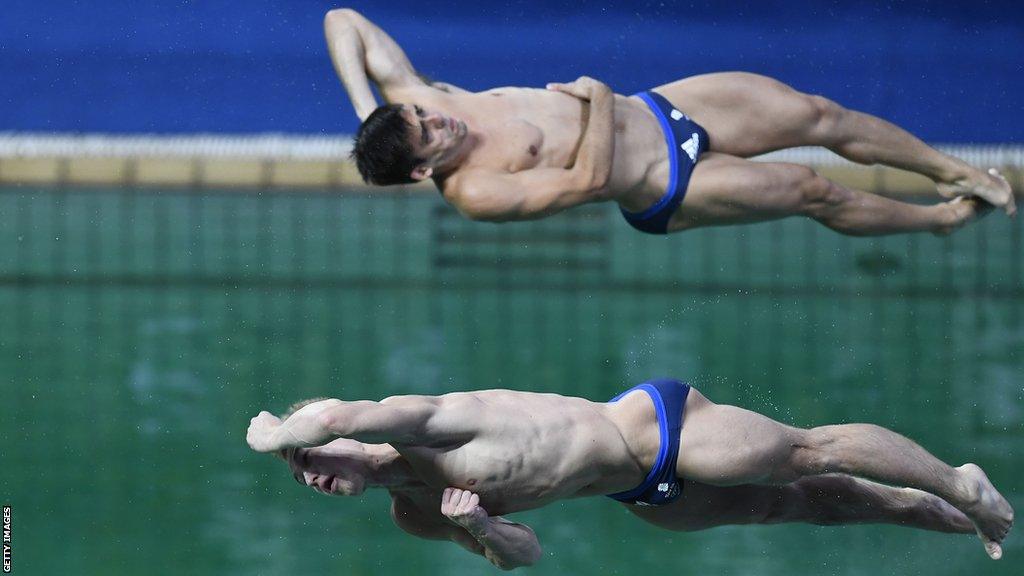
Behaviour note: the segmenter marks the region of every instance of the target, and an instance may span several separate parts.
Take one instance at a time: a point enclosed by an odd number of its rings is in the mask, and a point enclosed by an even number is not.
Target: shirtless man
[[[501,88],[475,93],[421,79],[400,47],[385,32],[351,9],[336,9],[325,15],[325,33],[332,60],[361,121],[353,153],[364,180],[377,185],[408,183],[432,178],[446,200],[471,219],[497,221],[536,219],[585,203],[612,200],[618,202],[627,221],[641,231],[660,234],[702,226],[762,221],[804,214],[843,234],[874,235],[920,231],[947,234],[975,217],[982,205],[993,204],[1013,216],[1016,205],[1008,182],[993,169],[986,173],[930,147],[902,129],[876,117],[846,109],[823,97],[803,94],[775,80],[754,74],[731,72],[689,77],[632,97],[614,94],[603,83],[584,77],[570,84],[548,84],[547,89]],[[796,146],[823,146],[852,161],[864,164],[883,164],[919,173],[935,181],[940,194],[953,200],[930,206],[910,204],[837,185],[802,165],[749,161],[749,157]],[[389,105],[378,108],[369,83],[373,81]]]
[[[540,507],[564,498],[608,494],[644,520],[669,530],[690,531],[730,524],[805,522],[817,524],[887,523],[943,532],[978,533],[990,558],[1001,558],[1001,543],[1012,525],[1013,510],[977,465],[948,466],[905,437],[869,423],[797,429],[737,407],[715,404],[687,385],[673,380],[653,380],[632,388],[607,403],[551,394],[496,390],[429,396],[394,396],[378,402],[319,399],[298,403],[283,421],[264,411],[250,421],[246,440],[254,451],[276,453],[288,461],[297,481],[325,494],[358,495],[370,486],[388,489],[392,498],[391,517],[402,530],[423,538],[453,541],[506,569],[535,563],[542,552],[531,528],[505,519],[501,515]]]

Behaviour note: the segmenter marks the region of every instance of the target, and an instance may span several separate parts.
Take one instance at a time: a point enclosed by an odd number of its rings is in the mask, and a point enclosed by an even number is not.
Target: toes
[[[1008,216],[1014,217],[1016,213],[1015,198],[1011,187],[1007,179],[995,168],[990,168],[987,173],[999,182],[1007,195],[1007,201],[1003,206]]]
[[[988,169],[988,174],[996,179],[1006,187],[1010,188],[1008,180],[997,170],[993,168]]]

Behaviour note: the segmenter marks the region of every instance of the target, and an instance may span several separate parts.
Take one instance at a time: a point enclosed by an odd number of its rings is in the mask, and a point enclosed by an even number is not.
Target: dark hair
[[[410,142],[411,138],[409,124],[402,115],[403,106],[399,104],[388,104],[378,108],[366,118],[357,131],[351,155],[355,161],[359,172],[365,182],[380,185],[415,183],[410,174],[417,165],[421,164],[424,160],[415,157]]]

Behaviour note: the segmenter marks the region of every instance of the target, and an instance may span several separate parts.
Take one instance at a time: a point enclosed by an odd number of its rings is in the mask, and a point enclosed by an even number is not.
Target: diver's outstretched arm
[[[346,402],[334,398],[311,403],[298,410],[283,421],[266,411],[261,412],[251,420],[247,433],[247,442],[253,450],[260,452],[278,452],[289,448],[321,446],[337,438],[347,438],[365,443],[415,444],[427,436],[427,422],[436,410],[436,404],[430,397],[392,397],[388,403],[369,401]]]

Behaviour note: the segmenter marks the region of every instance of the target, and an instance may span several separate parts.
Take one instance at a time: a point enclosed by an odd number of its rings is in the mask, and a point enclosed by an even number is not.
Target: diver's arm
[[[532,565],[540,558],[542,550],[538,540],[532,529],[525,525],[509,521],[499,516],[491,517],[479,504],[479,496],[469,491],[448,487],[442,495],[441,514],[462,528],[478,544],[483,548],[483,554],[492,564],[504,570],[510,570],[518,567]],[[461,535],[456,535],[454,540],[464,545],[472,543],[459,541]]]
[[[534,564],[541,557],[541,547],[533,531],[527,526],[509,521],[501,517],[489,517],[479,506],[475,506],[482,514],[475,514],[474,521],[468,522],[462,514],[457,514],[453,504],[447,502],[452,496],[454,488],[447,488],[442,499],[442,515],[433,510],[428,514],[417,506],[410,498],[393,494],[392,517],[397,526],[407,533],[424,539],[453,541],[469,551],[482,556],[499,568],[506,570]],[[461,523],[466,521],[472,525],[472,531]],[[461,500],[461,489],[457,498]]]
[[[514,173],[498,172],[486,169],[471,169],[452,175],[444,186],[443,196],[464,215],[473,220],[497,222],[539,219],[578,205],[603,199],[599,192],[603,184],[592,181],[587,175],[574,169],[554,168],[535,168]]]
[[[284,421],[265,411],[252,418],[247,433],[247,441],[252,449],[259,452],[277,452],[288,448],[321,446],[336,438],[347,438],[367,443],[413,444],[424,435],[424,428],[435,410],[435,404],[426,397],[392,397],[390,403],[367,401],[346,402],[335,399],[324,400],[306,405],[292,414]]]
[[[430,83],[431,86],[437,89],[450,94],[471,94],[472,92],[446,82],[435,81]]]
[[[569,84],[553,83],[547,85],[547,89],[563,92],[590,102],[590,113],[573,170],[586,182],[590,183],[591,191],[601,190],[609,179],[613,160],[615,140],[614,127],[614,95],[610,88],[602,82],[584,76]]]
[[[378,105],[368,82],[374,81],[386,100],[391,101],[395,92],[404,87],[424,85],[408,58],[397,43],[381,29],[353,9],[334,9],[327,13],[324,20],[324,30],[330,56],[337,74],[343,83],[360,120],[364,120]]]

